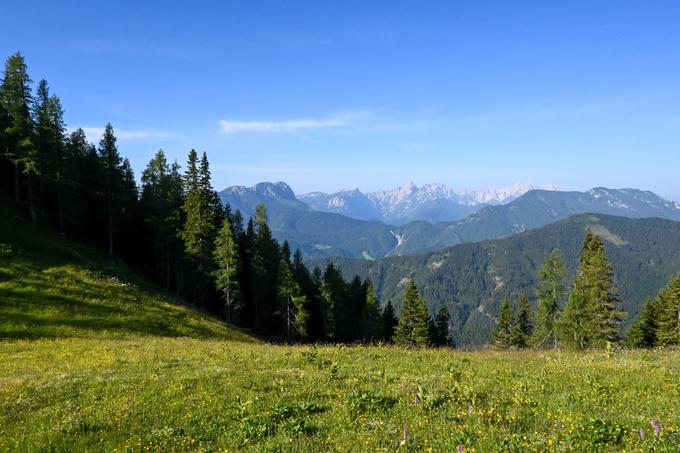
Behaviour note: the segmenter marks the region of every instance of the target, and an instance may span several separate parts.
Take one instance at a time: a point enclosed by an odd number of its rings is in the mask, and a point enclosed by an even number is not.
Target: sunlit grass
[[[526,352],[490,352],[410,351],[386,347],[289,347],[216,340],[153,338],[117,340],[73,339],[3,342],[0,346],[0,448],[9,451],[54,449],[63,451],[107,449],[158,450],[310,450],[367,451],[405,449],[451,451],[463,444],[468,451],[495,451],[505,448],[516,451],[602,450],[627,451],[677,451],[680,439],[680,379],[680,351],[606,353]],[[656,418],[662,429],[657,437],[650,421]]]

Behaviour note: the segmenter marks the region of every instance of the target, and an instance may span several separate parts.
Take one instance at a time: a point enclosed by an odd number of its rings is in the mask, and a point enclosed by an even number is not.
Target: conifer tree
[[[376,340],[380,337],[381,331],[381,318],[379,306],[379,302],[376,295],[371,281],[367,279],[363,285],[365,296],[363,296],[365,302],[360,315],[360,320],[361,340],[365,342],[371,342]]]
[[[436,317],[431,321],[430,343],[434,346],[452,346],[453,342],[450,333],[450,316],[446,306],[442,306],[438,312]]]
[[[414,281],[409,280],[401,310],[399,322],[395,330],[394,340],[397,345],[407,347],[419,347],[426,346],[429,341],[429,332],[428,323],[429,315],[427,307],[424,301],[420,296]]]
[[[225,317],[227,321],[231,322],[233,317],[232,314],[236,304],[236,300],[235,296],[238,290],[238,285],[236,279],[237,266],[238,262],[237,251],[236,245],[231,225],[228,218],[225,216],[222,226],[218,232],[215,242],[213,255],[216,267],[213,273],[216,288],[220,292],[225,308]]]
[[[187,255],[197,266],[199,273],[209,273],[215,232],[215,215],[209,204],[209,196],[205,193],[206,185],[201,183],[197,166],[197,155],[195,150],[191,150],[184,180],[185,184],[184,190],[186,195],[183,207],[185,221],[180,235],[183,240]],[[209,180],[207,186],[209,187]]]
[[[286,260],[281,258],[278,268],[277,292],[280,303],[281,320],[283,321],[284,333],[287,342],[291,342],[295,339],[305,340],[308,336],[307,325],[309,317],[309,313],[306,309],[306,299],[300,287],[294,278],[291,266]]]
[[[497,319],[495,328],[492,335],[492,341],[494,345],[503,348],[510,348],[513,344],[513,337],[512,332],[515,319],[510,299],[506,297],[503,299]]]
[[[388,301],[382,313],[382,329],[383,339],[387,342],[392,342],[394,335],[396,327],[398,324],[398,318],[396,317],[394,308],[391,300]]]
[[[33,221],[37,221],[37,214],[34,203],[32,184],[33,186],[32,176],[37,172],[37,152],[34,136],[34,126],[31,114],[31,107],[33,100],[30,85],[32,81],[28,74],[27,66],[22,53],[18,52],[8,58],[5,65],[2,85],[0,89],[0,100],[8,116],[9,124],[5,128],[4,133],[7,144],[5,148],[5,156],[14,166],[14,184],[15,202],[19,203],[21,199],[21,174],[25,174],[27,178],[26,185],[28,193],[29,208]]]
[[[662,345],[680,345],[680,273],[670,279],[666,287],[661,290],[657,298],[656,306],[657,320],[657,344]]]
[[[656,312],[654,303],[649,297],[645,302],[641,312],[637,319],[633,323],[627,333],[626,337],[626,341],[629,346],[641,348],[649,348],[655,346],[657,337],[657,329]]]
[[[520,348],[524,348],[528,346],[528,341],[532,334],[533,330],[531,315],[531,310],[527,293],[522,293],[519,300],[519,305],[511,333],[511,339],[513,346]]]
[[[557,346],[557,341],[556,324],[561,312],[561,306],[564,296],[566,288],[566,278],[567,272],[565,267],[562,262],[561,257],[558,251],[554,251],[550,253],[545,262],[538,272],[538,282],[536,292],[537,301],[536,324],[536,329],[534,335],[534,343],[538,346]]]
[[[100,157],[104,180],[104,196],[106,201],[107,217],[107,233],[109,254],[114,254],[114,219],[117,201],[118,187],[118,183],[122,179],[121,168],[122,161],[116,143],[116,138],[111,123],[107,123],[102,137],[99,144],[98,152]]]
[[[256,207],[253,219],[253,235],[251,247],[252,287],[255,309],[255,329],[266,334],[275,334],[278,329],[277,312],[276,306],[277,294],[277,277],[279,273],[280,251],[278,243],[273,237],[271,230],[268,225],[267,211],[263,203]]]
[[[569,299],[559,324],[560,340],[569,345],[581,349],[589,347],[601,347],[608,343],[618,341],[619,325],[625,314],[619,307],[619,296],[614,281],[614,274],[610,263],[607,257],[603,241],[588,229],[585,239],[577,273]]]

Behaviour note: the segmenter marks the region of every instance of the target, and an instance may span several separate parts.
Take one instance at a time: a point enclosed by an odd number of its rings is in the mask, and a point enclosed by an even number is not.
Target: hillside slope
[[[560,250],[572,278],[575,272],[586,228],[591,228],[605,240],[625,309],[629,315],[624,327],[638,314],[645,298],[654,296],[672,275],[680,271],[680,222],[658,219],[631,219],[611,216],[586,214],[577,216],[540,228],[498,240],[463,244],[428,254],[380,259],[372,262],[355,259],[336,258],[332,259],[346,277],[358,274],[373,280],[382,302],[392,299],[399,306],[408,278],[413,277],[433,311],[446,304],[453,318],[453,329],[458,341],[463,344],[476,344],[488,341],[501,300],[505,296],[516,297],[521,291],[533,292],[536,271],[553,248]],[[329,260],[311,260],[308,264],[324,266]]]
[[[209,338],[245,341],[254,341],[251,337],[228,326],[218,319],[183,305],[134,274],[124,263],[89,248],[64,239],[50,230],[31,224],[6,205],[0,203],[0,339],[26,339],[72,337],[120,338],[150,336]]]

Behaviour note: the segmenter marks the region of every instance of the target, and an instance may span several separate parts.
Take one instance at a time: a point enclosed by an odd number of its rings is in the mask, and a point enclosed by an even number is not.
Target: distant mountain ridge
[[[539,186],[518,183],[505,188],[482,191],[465,190],[458,193],[448,186],[437,183],[431,183],[419,187],[412,183],[402,187],[371,193],[364,193],[357,189],[347,189],[331,194],[316,192],[300,195],[299,199],[303,201],[313,209],[319,211],[336,213],[364,220],[379,220],[389,224],[401,225],[414,221],[427,221],[433,223],[458,220],[478,210],[486,205],[507,203],[529,191],[537,189],[556,190],[556,186]]]
[[[252,187],[235,186],[226,189],[220,193],[222,201],[230,204],[233,210],[239,209],[246,217],[251,216],[257,203],[264,203],[268,210],[270,225],[275,236],[279,241],[288,240],[293,248],[300,248],[306,257],[333,256],[362,258],[369,260],[387,256],[407,255],[438,250],[452,245],[501,238],[559,221],[576,214],[590,213],[605,214],[632,218],[657,217],[672,220],[680,220],[680,204],[662,198],[651,192],[634,189],[617,189],[595,188],[585,192],[546,190],[530,190],[507,204],[483,206],[476,212],[456,221],[434,223],[423,221],[415,221],[400,225],[392,225],[376,220],[360,220],[354,216],[318,211],[296,197],[292,189],[283,182],[258,184]],[[356,192],[354,196],[361,197],[366,195]]]

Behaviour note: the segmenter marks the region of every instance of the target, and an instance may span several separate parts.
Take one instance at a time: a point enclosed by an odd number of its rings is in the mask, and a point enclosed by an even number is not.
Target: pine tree
[[[282,258],[278,267],[277,290],[280,306],[279,310],[282,314],[281,318],[285,337],[287,342],[291,342],[295,339],[305,340],[308,336],[307,325],[309,313],[306,309],[306,299],[300,287],[294,278],[291,266],[286,260]]]
[[[122,179],[121,170],[122,161],[116,143],[116,138],[111,123],[107,123],[104,133],[100,141],[98,152],[100,157],[104,180],[104,196],[106,201],[107,211],[107,233],[109,254],[114,254],[114,231],[115,219],[114,219],[117,201],[116,198],[117,194],[118,182]]]
[[[450,316],[446,306],[442,306],[438,312],[436,317],[432,320],[431,326],[430,341],[433,346],[453,346],[453,342],[450,333]]]
[[[566,269],[562,263],[561,257],[558,251],[553,251],[549,255],[545,262],[538,272],[538,282],[536,292],[537,301],[536,324],[536,329],[534,335],[534,343],[538,346],[557,346],[557,341],[556,324],[561,313],[561,305],[564,298],[566,286],[566,277],[567,273]]]
[[[510,299],[506,297],[503,299],[497,319],[495,328],[492,335],[492,341],[494,345],[504,348],[510,348],[513,344],[513,340],[512,331],[515,319]]]
[[[376,295],[371,281],[367,279],[362,286],[365,294],[364,298],[365,302],[360,315],[360,322],[361,340],[365,342],[372,342],[378,339],[381,333],[381,317],[379,307],[379,302]]]
[[[662,345],[680,345],[680,273],[671,279],[665,288],[661,290],[657,298],[656,306],[657,318],[657,344]]]
[[[26,183],[30,213],[33,221],[37,221],[37,214],[34,203],[33,194],[33,176],[37,171],[38,162],[34,136],[34,126],[31,114],[31,107],[33,100],[30,85],[32,81],[28,75],[28,71],[22,54],[18,52],[8,58],[5,65],[3,81],[0,90],[0,100],[9,118],[9,127],[5,127],[5,138],[8,144],[5,149],[5,156],[14,166],[14,182],[15,202],[19,203],[21,199],[21,174],[25,174],[27,179]]]
[[[654,347],[656,343],[657,329],[656,312],[654,303],[649,297],[645,302],[639,317],[634,321],[627,333],[626,337],[626,341],[629,346],[641,348],[645,348]]]
[[[424,301],[420,296],[414,281],[411,279],[408,284],[401,309],[400,319],[395,331],[394,340],[397,345],[407,347],[419,347],[426,346],[429,341],[429,334],[428,323],[429,315],[427,307]]]
[[[529,338],[532,336],[533,328],[531,318],[531,310],[527,293],[523,293],[520,297],[518,309],[512,329],[511,334],[511,341],[514,347],[523,348],[527,347]]]
[[[215,285],[218,291],[221,293],[225,309],[225,317],[227,321],[231,322],[233,317],[232,314],[236,304],[236,300],[235,296],[238,290],[236,276],[238,260],[236,244],[233,234],[232,228],[228,218],[225,217],[222,226],[218,232],[215,242],[213,255],[216,267],[212,274],[215,280]]]
[[[382,315],[382,329],[383,339],[387,342],[392,342],[396,328],[398,324],[398,318],[396,317],[394,308],[391,300],[389,300],[384,308]]]
[[[582,349],[589,347],[600,347],[618,340],[619,332],[619,325],[625,314],[619,307],[619,296],[614,281],[614,274],[610,263],[607,257],[603,240],[588,230],[586,235],[577,273],[568,302],[560,322],[560,340],[569,345]]]
[[[262,203],[256,207],[253,222],[253,236],[251,246],[252,286],[255,309],[255,329],[266,334],[276,334],[280,322],[275,318],[281,315],[276,306],[277,294],[277,277],[279,273],[280,251],[278,243],[273,237],[271,230],[268,225],[268,218],[266,208]]]
[[[195,150],[191,150],[184,180],[185,184],[184,190],[186,195],[183,207],[185,221],[180,235],[183,241],[187,255],[197,266],[197,270],[202,274],[209,273],[212,256],[212,249],[215,233],[215,215],[209,204],[209,198],[205,192],[206,188],[199,179],[199,172],[197,168],[197,156]]]

